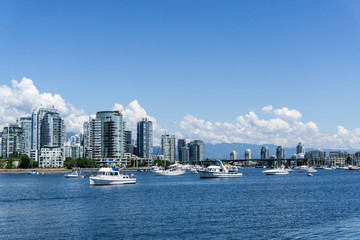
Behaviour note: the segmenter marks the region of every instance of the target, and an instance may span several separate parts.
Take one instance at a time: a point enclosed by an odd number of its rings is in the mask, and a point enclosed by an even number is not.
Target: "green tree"
[[[9,169],[14,168],[14,157],[11,156],[7,161],[6,168],[8,168]]]
[[[21,155],[20,158],[19,164],[19,168],[28,168],[32,166],[30,166],[31,164],[31,159],[27,156],[29,155],[23,154],[25,155]]]
[[[71,158],[67,157],[69,158],[66,158],[64,162],[64,166],[68,169],[72,169],[76,164],[76,161]]]
[[[4,168],[6,164],[6,161],[3,159],[1,159],[0,162],[0,168]]]

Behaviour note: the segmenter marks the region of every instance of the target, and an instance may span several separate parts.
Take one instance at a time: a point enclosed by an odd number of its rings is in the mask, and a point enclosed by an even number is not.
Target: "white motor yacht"
[[[238,170],[236,166],[224,166],[224,165],[221,160],[211,161],[211,165],[204,169],[200,171],[198,171],[200,176],[200,178],[238,178],[243,177],[243,174],[238,172]]]
[[[289,173],[289,171],[288,171],[283,168],[277,168],[275,169],[271,169],[263,171],[263,173],[265,173],[267,175],[288,175]]]
[[[100,168],[97,175],[95,176],[90,176],[90,185],[111,185],[130,184],[134,184],[136,183],[136,179],[137,178],[133,177],[133,173],[131,176],[122,174],[120,173],[118,168]]]
[[[175,163],[175,164],[169,166],[168,169],[164,169],[160,171],[155,172],[155,176],[177,176],[182,175],[186,173],[186,171],[183,165]]]
[[[187,172],[183,169],[167,169],[169,170],[164,170],[156,172],[155,171],[155,176],[177,176],[185,174]]]

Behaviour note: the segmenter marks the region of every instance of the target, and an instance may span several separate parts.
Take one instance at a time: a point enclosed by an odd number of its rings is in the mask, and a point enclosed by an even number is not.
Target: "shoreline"
[[[26,174],[30,171],[35,170],[41,174],[43,173],[46,174],[52,174],[69,173],[73,171],[71,169],[61,168],[53,168],[49,169],[45,168],[33,168],[31,169],[0,169],[0,174]]]

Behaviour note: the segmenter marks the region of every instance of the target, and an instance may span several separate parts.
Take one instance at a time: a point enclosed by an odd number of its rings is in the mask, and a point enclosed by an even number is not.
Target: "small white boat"
[[[35,170],[30,170],[32,171],[27,172],[27,174],[32,175],[37,175],[40,173]]]
[[[311,167],[309,168],[308,168],[307,172],[309,173],[313,173],[317,172],[317,170]]]
[[[80,174],[82,173],[81,172],[76,170],[74,170],[74,171],[70,173],[65,175],[66,178],[85,178],[85,176]]]
[[[131,176],[122,174],[120,173],[118,168],[100,168],[97,175],[95,176],[91,176],[89,177],[90,181],[90,185],[113,185],[130,184],[134,184],[136,183],[136,179],[137,178],[133,177],[133,173]]]
[[[162,167],[157,166],[153,166],[150,168],[150,172],[153,173],[155,173],[163,170]]]
[[[308,173],[307,177],[308,176],[310,176],[310,177],[314,175],[312,173]]]
[[[288,171],[283,168],[278,168],[276,169],[271,169],[263,171],[263,173],[265,173],[267,175],[288,175],[289,173],[289,171]]]
[[[224,165],[221,160],[211,161],[211,165],[204,169],[200,171],[198,171],[200,176],[200,178],[239,178],[243,177],[243,174],[238,172],[238,168],[235,166],[229,165],[231,166],[224,166]]]

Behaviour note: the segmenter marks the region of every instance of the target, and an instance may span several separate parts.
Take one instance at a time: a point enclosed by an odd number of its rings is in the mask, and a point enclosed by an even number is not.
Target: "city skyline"
[[[358,66],[360,61],[357,55],[360,20],[357,13],[360,5],[357,1],[345,1],[289,2],[281,1],[256,2],[250,1],[214,1],[148,2],[144,1],[130,2],[109,1],[105,4],[98,2],[52,2],[42,1],[35,6],[25,1],[1,2],[1,14],[0,63],[3,68],[0,74],[0,129],[22,117],[27,117],[31,112],[31,108],[43,105],[55,105],[64,119],[67,131],[81,133],[82,124],[98,111],[123,110],[127,128],[135,133],[137,122],[146,117],[153,122],[154,145],[159,146],[161,135],[167,132],[187,140],[200,139],[207,143],[232,143],[271,144],[289,147],[302,141],[307,147],[318,148],[360,149],[360,129],[356,90],[360,87]]]

